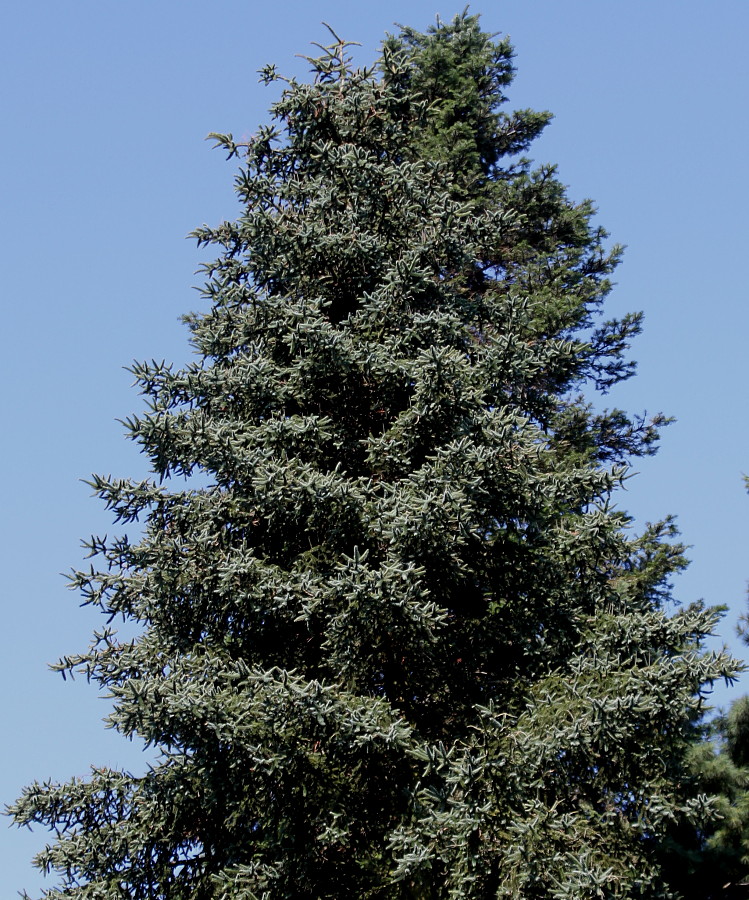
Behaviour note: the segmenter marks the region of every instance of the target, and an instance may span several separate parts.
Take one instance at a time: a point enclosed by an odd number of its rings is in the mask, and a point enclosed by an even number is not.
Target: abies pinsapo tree
[[[624,354],[640,318],[605,321],[599,314],[619,252],[608,250],[589,203],[571,203],[551,166],[534,169],[521,155],[550,118],[531,111],[505,112],[505,91],[513,76],[511,46],[482,32],[467,13],[424,34],[406,28],[387,40],[374,70],[355,70],[338,38],[311,61],[314,77],[308,84],[263,69],[263,80],[285,82],[272,122],[246,144],[218,134],[218,143],[240,161],[238,219],[196,232],[200,244],[217,248],[218,258],[206,266],[205,311],[187,317],[198,360],[180,371],[156,363],[133,368],[150,406],[128,428],[153,463],[153,481],[94,479],[95,489],[122,523],[142,523],[136,537],[91,541],[100,565],[73,578],[88,603],[140,625],[139,637],[122,641],[107,627],[85,653],[62,659],[60,669],[81,671],[113,697],[112,726],[157,748],[158,758],[143,777],[96,767],[87,780],[30,786],[12,809],[17,822],[46,824],[57,836],[36,862],[61,880],[45,897],[84,900],[233,900],[321,898],[610,898],[670,896],[655,862],[658,839],[674,816],[701,815],[701,803],[685,793],[682,758],[704,685],[733,673],[733,661],[699,649],[715,615],[699,607],[665,611],[669,575],[683,563],[667,522],[634,539],[609,501],[631,457],[652,451],[658,423],[588,406],[579,391],[608,388],[632,373]]]

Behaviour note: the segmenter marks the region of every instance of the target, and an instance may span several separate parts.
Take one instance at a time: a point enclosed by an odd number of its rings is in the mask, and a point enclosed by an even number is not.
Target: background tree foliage
[[[62,659],[60,669],[83,671],[115,699],[110,725],[159,749],[158,759],[143,777],[96,767],[87,780],[32,785],[12,809],[18,824],[43,823],[57,834],[37,863],[61,879],[47,898],[521,898],[668,897],[658,850],[673,821],[701,821],[709,803],[686,787],[685,752],[702,709],[701,688],[736,671],[732,659],[700,650],[717,616],[699,605],[668,613],[668,577],[684,563],[668,520],[633,538],[609,501],[633,456],[652,452],[659,424],[615,410],[595,411],[579,392],[605,391],[634,370],[625,354],[641,317],[602,320],[601,310],[619,254],[592,220],[592,204],[571,202],[551,165],[534,168],[521,156],[549,119],[546,113],[503,110],[513,73],[511,46],[481,32],[477,18],[465,14],[424,34],[406,28],[386,41],[375,70],[354,70],[338,37],[312,60],[312,83],[282,79],[271,65],[262,79],[286,83],[269,124],[245,144],[214,136],[241,166],[235,182],[242,209],[236,221],[195,232],[219,257],[205,266],[207,311],[186,317],[199,359],[181,371],[157,362],[133,367],[150,408],[126,424],[152,462],[154,478],[140,482],[94,477],[93,487],[121,523],[142,523],[138,537],[90,540],[98,564],[74,576],[74,586],[111,621],[121,616],[141,626],[138,638],[122,641],[109,626],[97,633],[88,652]]]
[[[677,816],[661,846],[664,877],[686,900],[740,900],[749,896],[749,724],[749,698],[744,697],[734,702],[726,715],[720,715],[696,729],[693,743],[687,754],[685,790],[693,796],[700,794],[710,797],[713,803],[713,815],[706,820],[695,823]]]

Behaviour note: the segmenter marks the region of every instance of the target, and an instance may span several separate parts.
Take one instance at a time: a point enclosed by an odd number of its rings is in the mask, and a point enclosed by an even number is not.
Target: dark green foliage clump
[[[696,730],[695,740],[687,756],[685,791],[693,796],[699,794],[711,797],[714,815],[707,821],[697,823],[677,818],[662,845],[663,869],[669,883],[687,900],[742,900],[749,895],[749,698],[744,697],[734,702],[727,715],[721,715]]]
[[[352,70],[338,38],[313,64],[313,83],[287,81],[270,125],[244,145],[219,134],[216,141],[238,160],[239,218],[195,234],[219,256],[205,267],[207,311],[187,317],[199,360],[182,370],[150,363],[133,369],[151,408],[128,425],[154,466],[152,482],[95,480],[95,489],[121,522],[141,522],[138,540],[92,541],[91,550],[104,564],[74,577],[87,602],[140,625],[140,637],[123,643],[106,628],[85,654],[63,659],[60,668],[82,670],[114,698],[111,725],[158,748],[159,759],[144,777],[95,768],[87,781],[32,786],[13,809],[17,822],[50,825],[59,837],[37,862],[62,880],[46,897],[97,898],[522,898],[667,897],[654,848],[674,816],[701,816],[703,801],[681,797],[683,757],[704,684],[734,673],[733,660],[700,651],[716,615],[700,607],[664,611],[669,576],[684,563],[668,521],[633,539],[609,502],[631,456],[651,452],[659,422],[594,410],[577,396],[588,385],[603,391],[632,373],[626,352],[640,317],[600,322],[600,312],[619,253],[592,222],[592,206],[572,203],[550,166],[535,169],[520,157],[549,115],[502,109],[513,72],[511,47],[481,32],[476,18],[464,15],[423,35],[407,29],[386,41],[376,70]]]

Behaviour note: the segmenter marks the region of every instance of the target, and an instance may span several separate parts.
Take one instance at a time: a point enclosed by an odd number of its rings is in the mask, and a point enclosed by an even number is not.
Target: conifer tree
[[[734,701],[727,714],[718,716],[699,727],[687,757],[687,788],[693,796],[700,793],[712,798],[715,816],[698,826],[678,816],[662,844],[663,870],[668,882],[687,900],[741,900],[749,895],[749,698],[743,697]]]
[[[709,820],[696,823],[678,815],[661,845],[662,867],[668,882],[687,900],[741,900],[749,895],[749,697],[743,696],[733,701],[726,713],[722,713],[705,722],[696,722],[692,742],[687,754],[685,788],[693,796],[700,793],[711,798],[714,808],[713,815]],[[749,614],[745,613],[737,631],[745,643],[749,645]],[[749,488],[749,477],[744,481]]]
[[[285,83],[269,124],[244,144],[222,134],[215,139],[238,163],[238,219],[195,233],[218,257],[205,267],[205,310],[186,317],[198,359],[182,370],[154,362],[133,367],[150,407],[126,425],[152,462],[154,478],[137,482],[95,477],[92,485],[120,523],[141,523],[134,538],[92,539],[89,550],[101,563],[74,575],[74,586],[110,621],[121,616],[141,627],[137,638],[122,641],[110,626],[96,633],[89,651],[60,660],[61,670],[82,671],[113,697],[112,726],[157,748],[159,757],[143,776],[95,767],[86,780],[31,785],[11,810],[19,824],[41,823],[56,832],[37,864],[60,878],[46,898],[197,900],[280,898],[610,898],[670,896],[658,867],[657,843],[675,815],[701,816],[702,802],[683,795],[684,753],[705,685],[734,673],[733,660],[700,649],[716,614],[699,606],[670,611],[668,577],[684,563],[669,520],[634,538],[610,500],[632,457],[653,451],[659,421],[596,410],[578,396],[583,388],[604,391],[633,372],[625,353],[640,316],[607,322],[600,313],[620,251],[609,250],[590,203],[573,203],[550,165],[535,169],[521,156],[550,116],[503,109],[513,72],[511,45],[482,32],[476,17],[465,14],[422,35],[408,28],[386,40],[376,69],[354,70],[338,37],[311,60],[311,83],[284,79],[269,65],[261,78]]]

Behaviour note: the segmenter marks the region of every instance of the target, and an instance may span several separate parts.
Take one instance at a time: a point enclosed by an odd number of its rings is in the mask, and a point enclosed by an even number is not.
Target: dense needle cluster
[[[216,141],[238,160],[239,218],[195,233],[218,257],[205,267],[207,310],[187,317],[198,360],[181,371],[155,362],[133,368],[150,408],[127,426],[152,462],[154,478],[144,482],[95,478],[95,490],[122,523],[140,523],[133,537],[91,541],[98,564],[73,579],[87,602],[141,627],[137,639],[122,641],[106,627],[85,654],[62,659],[60,668],[84,672],[114,699],[111,725],[158,748],[158,759],[143,777],[96,767],[87,780],[31,786],[13,808],[17,822],[49,825],[57,839],[37,860],[61,880],[45,897],[84,900],[264,900],[314,898],[650,898],[670,896],[657,867],[656,843],[674,819],[701,815],[703,802],[689,794],[682,757],[704,685],[733,673],[733,661],[699,649],[716,616],[700,607],[666,610],[669,575],[683,564],[668,521],[633,539],[609,500],[632,457],[652,451],[659,423],[590,407],[580,391],[604,391],[633,372],[625,354],[640,317],[607,322],[599,315],[619,253],[592,222],[593,207],[571,202],[550,165],[535,169],[521,156],[550,116],[502,108],[513,74],[511,46],[482,32],[476,18],[465,14],[424,34],[406,28],[386,41],[375,69],[354,70],[338,37],[313,60],[311,83],[283,79],[269,66],[262,79],[285,82],[270,125],[245,144],[219,134]]]

